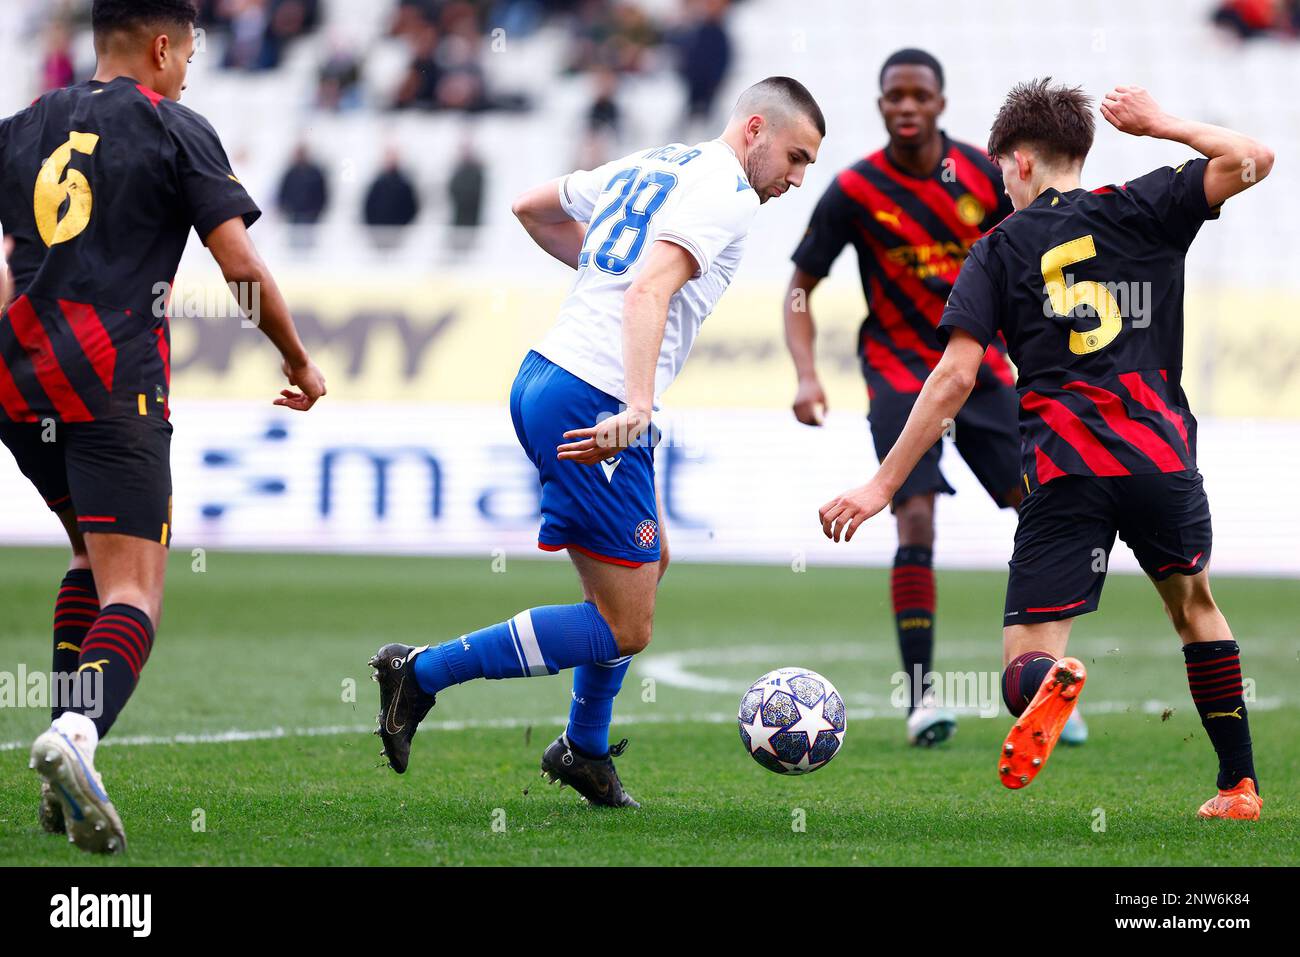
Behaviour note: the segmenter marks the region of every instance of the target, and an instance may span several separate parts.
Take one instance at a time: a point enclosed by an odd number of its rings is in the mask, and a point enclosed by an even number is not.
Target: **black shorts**
[[[164,417],[154,416],[121,416],[87,422],[49,424],[0,422],[0,439],[13,455],[21,472],[32,482],[52,512],[74,509],[81,533],[117,533],[169,544],[171,536],[171,500],[170,445],[173,427]]]
[[[957,450],[985,489],[1000,507],[1009,507],[1014,503],[1020,480],[1020,451],[1017,395],[1013,387],[999,385],[976,388],[957,415],[951,436]],[[897,392],[874,376],[868,375],[871,394],[868,418],[878,459],[882,462],[901,434],[918,394]],[[934,493],[954,494],[955,490],[946,481],[939,467],[943,444],[941,440],[928,450],[900,488],[893,501],[894,508],[913,496]]]
[[[1112,477],[1065,475],[1038,487],[1020,505],[1006,596],[1004,625],[1059,620],[1094,611],[1098,606],[1111,551],[1117,534],[1130,547],[1143,570],[1157,582],[1175,574],[1194,575],[1207,567],[1212,545],[1211,517],[1201,475],[1196,469],[1178,472]]]

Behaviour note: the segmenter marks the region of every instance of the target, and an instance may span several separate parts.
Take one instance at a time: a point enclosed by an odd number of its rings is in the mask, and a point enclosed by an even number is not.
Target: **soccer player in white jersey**
[[[739,264],[757,206],[801,184],[826,132],[821,110],[804,86],[789,77],[770,77],[743,92],[720,138],[692,146],[677,144],[644,149],[591,171],[578,171],[519,196],[513,211],[539,247],[578,272],[553,328],[523,361],[511,393],[511,414],[520,443],[537,468],[541,485],[540,549],[567,550],[581,581],[585,602],[528,609],[504,622],[435,646],[384,645],[371,660],[380,689],[379,733],[389,765],[404,773],[416,728],[445,688],[477,678],[528,677],[575,669],[569,725],[542,756],[542,773],[553,781],[572,786],[593,805],[639,807],[624,790],[611,760],[627,745],[607,743],[612,707],[631,658],[651,641],[657,585],[669,562],[654,482],[652,411],[683,365],[702,324],[728,286]]]

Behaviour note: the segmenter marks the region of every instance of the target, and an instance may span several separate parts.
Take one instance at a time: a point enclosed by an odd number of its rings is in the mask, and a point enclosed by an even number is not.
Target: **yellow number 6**
[[[48,247],[67,241],[79,235],[88,226],[93,206],[93,198],[89,182],[80,171],[67,169],[74,151],[88,155],[93,154],[99,141],[98,134],[72,132],[67,142],[54,151],[43,163],[36,180],[34,199],[34,213],[40,236]],[[66,200],[69,207],[61,219],[59,212]]]
[[[1080,305],[1090,305],[1100,319],[1099,327],[1085,332],[1070,330],[1069,348],[1075,355],[1085,355],[1099,350],[1110,344],[1121,333],[1123,316],[1111,291],[1104,285],[1095,281],[1082,281],[1067,285],[1063,271],[1068,266],[1097,256],[1092,235],[1087,235],[1053,247],[1041,257],[1041,269],[1052,308],[1057,315],[1068,316]]]

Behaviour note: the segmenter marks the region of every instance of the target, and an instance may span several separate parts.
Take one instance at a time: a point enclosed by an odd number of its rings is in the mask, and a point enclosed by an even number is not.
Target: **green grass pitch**
[[[162,632],[141,686],[96,762],[127,826],[131,852],[113,865],[626,864],[1118,865],[1295,864],[1300,858],[1295,795],[1300,774],[1300,582],[1221,578],[1215,591],[1243,647],[1246,676],[1255,682],[1251,719],[1266,805],[1258,825],[1197,821],[1194,809],[1213,792],[1214,758],[1187,693],[1181,653],[1149,584],[1135,577],[1111,576],[1100,613],[1079,620],[1070,649],[1091,669],[1082,702],[1092,738],[1082,749],[1058,748],[1044,774],[1023,793],[1003,790],[994,767],[1008,718],[964,716],[954,740],[933,751],[910,750],[888,700],[897,661],[884,570],[674,565],[661,590],[655,644],[634,662],[616,709],[615,735],[632,739],[619,771],[644,808],[634,813],[592,809],[538,777],[538,758],[567,715],[569,677],[479,683],[446,692],[415,741],[411,770],[400,778],[380,764],[378,739],[370,735],[378,700],[365,661],[385,640],[442,641],[535,605],[576,600],[576,579],[565,561],[510,560],[503,574],[485,560],[208,553],[202,574],[182,550],[173,556]],[[786,778],[764,771],[744,754],[733,719],[740,694],[753,677],[789,664],[817,668],[837,684],[851,708],[845,747],[830,765],[809,776]],[[41,709],[0,707],[0,864],[100,864],[37,827],[37,777],[27,769],[27,744],[49,720]],[[0,672],[48,669],[50,607],[65,558],[56,550],[0,549]],[[940,571],[936,668],[994,673],[999,667],[1002,574]]]

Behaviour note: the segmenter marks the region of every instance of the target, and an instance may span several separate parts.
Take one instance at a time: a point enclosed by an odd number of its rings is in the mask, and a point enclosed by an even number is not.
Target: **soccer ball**
[[[801,668],[784,668],[769,672],[753,682],[741,700],[738,717],[740,737],[749,754],[763,767],[780,774],[802,774],[822,768],[839,752],[846,730],[846,714],[843,700],[831,682],[816,672]]]

